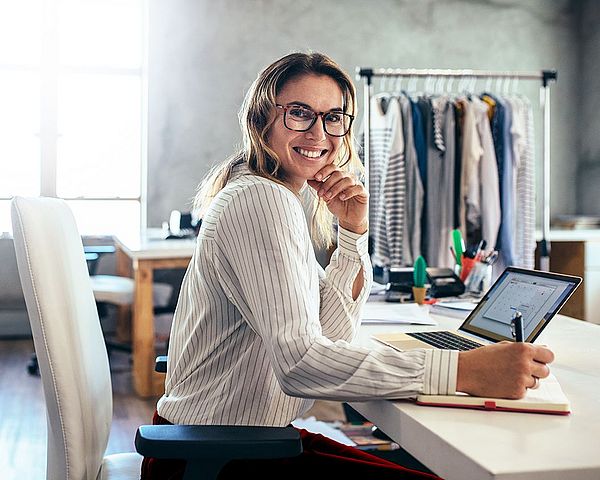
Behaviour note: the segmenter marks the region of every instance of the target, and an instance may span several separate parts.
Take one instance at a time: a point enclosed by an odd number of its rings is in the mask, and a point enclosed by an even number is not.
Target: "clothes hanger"
[[[388,108],[391,97],[390,93],[386,91],[387,87],[388,80],[387,76],[383,75],[380,80],[380,92],[375,95],[375,97],[377,100],[379,107],[384,115],[387,113]]]
[[[439,95],[443,95],[444,91],[445,91],[444,87],[445,83],[445,77],[443,76],[441,76],[437,78],[437,79],[435,87],[436,93]]]
[[[490,92],[490,91],[492,87],[492,78],[490,77],[489,76],[486,80],[485,88],[484,93]]]
[[[401,76],[397,76],[395,82],[394,92],[394,96],[400,96],[402,92],[402,83],[403,77]]]
[[[418,81],[418,77],[412,74],[409,78],[407,89],[409,94],[413,96],[414,97],[418,97],[419,95],[418,90],[417,92]]]

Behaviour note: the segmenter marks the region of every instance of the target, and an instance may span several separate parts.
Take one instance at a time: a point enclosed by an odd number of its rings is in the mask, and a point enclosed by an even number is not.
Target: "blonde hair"
[[[211,170],[200,185],[194,203],[194,209],[200,218],[212,200],[230,179],[234,166],[243,163],[247,164],[250,171],[256,175],[269,179],[282,185],[286,185],[284,173],[281,169],[281,161],[268,144],[267,137],[269,130],[276,118],[273,114],[276,104],[276,97],[287,82],[294,78],[306,75],[326,75],[337,83],[343,94],[343,108],[346,113],[356,116],[356,93],[351,79],[332,59],[322,53],[292,53],[279,59],[261,71],[246,95],[239,113],[239,119],[243,137],[242,149]],[[317,245],[327,248],[333,244],[333,217],[327,208],[326,204],[315,195],[314,200],[316,206],[311,223],[311,236]],[[357,154],[352,129],[343,139],[335,164],[340,168],[361,175],[363,168]]]

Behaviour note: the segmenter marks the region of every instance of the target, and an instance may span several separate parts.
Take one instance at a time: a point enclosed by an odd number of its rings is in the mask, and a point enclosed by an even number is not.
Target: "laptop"
[[[508,267],[480,301],[457,331],[444,330],[438,331],[377,334],[372,338],[399,350],[406,350],[418,348],[438,348],[465,351],[485,345],[502,341],[515,341],[513,323],[516,313],[520,312],[523,318],[524,338],[526,342],[534,342],[551,320],[570,297],[581,282],[581,278],[562,274]]]

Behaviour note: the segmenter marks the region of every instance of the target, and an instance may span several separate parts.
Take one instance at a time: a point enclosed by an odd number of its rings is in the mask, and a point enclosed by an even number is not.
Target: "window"
[[[73,210],[82,234],[119,234],[138,230],[143,221],[142,199],[144,188],[145,84],[145,27],[145,0],[0,0],[0,232],[10,231],[10,200],[12,196],[55,196],[66,200]]]

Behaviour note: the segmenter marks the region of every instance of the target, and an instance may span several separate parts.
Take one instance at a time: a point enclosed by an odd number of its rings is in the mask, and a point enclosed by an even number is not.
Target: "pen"
[[[461,232],[457,229],[452,230],[452,237],[454,246],[454,250],[456,257],[456,263],[460,266],[462,266],[462,257],[465,250],[464,241]]]
[[[476,250],[474,258],[477,260],[475,261],[481,261],[483,256],[483,252],[487,245],[487,241],[482,239],[479,243]]]
[[[522,315],[520,311],[516,311],[513,317],[512,322],[512,326],[514,329],[513,334],[516,342],[524,342],[524,330],[523,319]]]
[[[483,261],[489,265],[493,265],[497,259],[499,254],[497,250],[495,250],[491,252]]]

